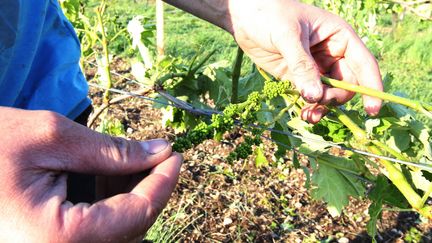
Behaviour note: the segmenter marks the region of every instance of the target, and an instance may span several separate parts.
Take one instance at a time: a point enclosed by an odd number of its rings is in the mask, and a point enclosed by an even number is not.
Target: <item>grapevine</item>
[[[174,151],[183,152],[211,138],[220,138],[221,134],[232,131],[237,127],[252,131],[252,136],[245,135],[244,140],[225,158],[229,162],[245,159],[253,153],[254,146],[259,146],[264,129],[271,131],[271,140],[277,143],[278,149],[276,156],[283,157],[288,149],[308,156],[312,167],[303,169],[313,174],[307,184],[313,184],[312,194],[314,198],[325,200],[332,215],[338,215],[347,204],[349,196],[362,198],[367,197],[373,201],[369,209],[371,218],[368,227],[368,233],[374,234],[377,221],[385,202],[398,208],[414,210],[426,218],[432,219],[432,209],[428,202],[432,189],[430,173],[432,161],[431,130],[425,125],[407,112],[408,109],[398,104],[396,106],[386,103],[377,118],[369,118],[357,111],[334,107],[327,107],[331,112],[316,125],[308,124],[300,119],[301,108],[305,103],[291,86],[286,90],[288,82],[274,80],[260,70],[254,74],[262,77],[262,91],[253,91],[239,103],[226,105],[222,111],[195,108],[188,103],[166,95],[164,88],[155,90],[167,97],[171,97],[173,104],[194,114],[200,114],[204,116],[197,118],[200,122],[182,136],[178,136],[173,145]],[[344,143],[348,152],[342,156],[332,155],[330,149],[331,145],[325,141]],[[339,185],[338,197],[334,197],[333,191],[328,191],[328,184]],[[382,174],[377,175],[369,171],[368,164],[377,167]],[[430,183],[423,186],[418,184],[418,180],[425,180]],[[377,165],[367,157],[375,154]],[[378,192],[385,190],[392,191],[391,195]],[[339,82],[339,88],[351,89]],[[369,151],[370,153],[356,153],[362,150]],[[171,77],[184,78],[180,75],[171,75]],[[398,160],[407,164],[395,164]],[[429,107],[426,103],[422,107]],[[367,187],[371,188],[367,194]]]
[[[376,91],[323,77],[323,83],[359,93],[377,97],[389,101],[385,105],[382,113],[375,120],[366,117],[357,111],[334,107],[327,107],[331,113],[319,123],[314,126],[300,120],[301,108],[306,104],[289,81],[278,81],[271,77],[258,67],[255,74],[261,77],[262,86],[260,90],[251,91],[243,100],[235,104],[227,104],[220,112],[216,112],[207,122],[202,122],[175,140],[173,146],[174,150],[182,152],[201,143],[207,139],[216,138],[226,132],[231,132],[238,126],[247,130],[255,128],[276,128],[282,131],[300,135],[300,139],[289,139],[272,132],[272,139],[278,143],[279,150],[276,156],[283,156],[287,148],[309,155],[312,165],[311,170],[313,174],[311,181],[315,186],[312,193],[315,198],[325,200],[331,208],[332,214],[340,214],[343,208],[348,202],[348,197],[368,197],[382,203],[371,205],[371,223],[368,230],[373,234],[374,223],[380,215],[376,210],[381,210],[386,195],[366,194],[367,181],[376,191],[381,187],[395,188],[399,194],[398,199],[406,202],[405,207],[410,207],[426,218],[432,219],[432,210],[426,203],[432,189],[432,182],[425,191],[419,191],[411,177],[406,178],[407,173],[413,173],[422,167],[415,167],[397,164],[385,159],[377,159],[380,170],[387,178],[378,177],[369,171],[367,164],[371,163],[366,155],[349,153],[342,157],[333,156],[326,141],[337,142],[378,155],[389,156],[402,161],[421,161],[432,164],[432,155],[430,151],[430,129],[411,116],[401,117],[405,122],[393,118],[391,102],[396,103],[398,109],[413,109],[426,115],[430,114],[430,105],[385,93]],[[244,134],[244,141],[237,145],[235,149],[231,151],[226,160],[231,163],[237,160],[248,158],[253,152],[254,147],[262,143],[261,138],[263,130],[249,136]],[[326,191],[325,187],[327,183],[345,184],[340,197],[332,198],[332,192]],[[396,138],[391,133],[400,133],[407,130],[408,140],[392,142]],[[373,135],[374,128],[379,133],[385,133],[384,129],[388,129],[390,133],[379,136]],[[409,145],[423,149],[409,151]],[[367,125],[361,121],[371,121]],[[400,143],[409,144],[404,146]]]

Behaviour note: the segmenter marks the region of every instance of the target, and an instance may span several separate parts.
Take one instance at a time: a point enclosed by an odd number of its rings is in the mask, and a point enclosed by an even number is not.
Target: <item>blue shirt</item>
[[[0,0],[0,106],[5,106],[35,110],[49,110],[57,112],[74,120],[84,109],[90,105],[90,101],[87,97],[88,85],[79,67],[80,49],[79,42],[71,25],[62,12],[57,0]]]

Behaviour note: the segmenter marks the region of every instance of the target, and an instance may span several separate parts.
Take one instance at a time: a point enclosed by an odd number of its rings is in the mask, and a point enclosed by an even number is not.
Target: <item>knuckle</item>
[[[85,203],[77,203],[73,208],[69,208],[69,210],[65,212],[63,219],[62,217],[63,222],[60,225],[62,226],[58,230],[60,236],[63,240],[63,242],[66,238],[68,242],[82,242],[83,238],[86,236],[82,234],[78,234],[78,232],[82,231],[82,228],[85,228],[87,223],[87,218],[89,215],[90,205]],[[91,208],[91,212],[96,212],[92,214],[97,216],[97,213],[101,213],[100,208],[98,204],[94,204]]]
[[[308,60],[308,57],[301,57],[294,61],[290,71],[296,76],[302,75],[306,73],[314,72],[316,69],[316,67],[314,63]]]
[[[302,31],[302,27],[300,23],[298,22],[294,22],[285,26],[285,35],[289,37],[292,37],[293,33],[294,34],[298,35]]]
[[[150,206],[147,212],[147,218],[148,218],[150,222],[154,222],[158,217],[162,211],[165,208],[166,204],[167,203],[161,200],[153,199],[151,203],[151,208]]]
[[[40,111],[36,116],[35,121],[36,129],[35,127],[35,132],[37,136],[37,137],[42,138],[46,141],[55,141],[59,138],[62,133],[62,124],[64,124],[64,118],[54,112],[46,111]]]
[[[105,147],[109,150],[107,152],[109,157],[113,159],[113,161],[118,162],[111,165],[115,167],[120,166],[129,162],[131,158],[130,153],[131,155],[132,146],[130,142],[123,138],[106,136],[106,140],[107,146]]]

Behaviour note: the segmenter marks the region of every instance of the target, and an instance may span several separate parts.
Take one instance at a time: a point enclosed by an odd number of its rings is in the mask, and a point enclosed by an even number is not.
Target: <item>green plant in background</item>
[[[89,2],[89,0],[59,0],[62,9],[67,18],[71,21],[75,28],[81,28],[84,26],[84,22],[83,18],[86,18],[84,13],[84,9],[85,7]]]
[[[177,209],[175,213],[166,219],[160,216],[148,231],[145,237],[145,241],[149,241],[154,243],[158,243],[175,242],[180,240],[180,236],[183,231],[190,225],[191,225],[201,217],[193,218],[184,211],[193,201],[193,197],[185,202],[183,199],[177,207]],[[165,211],[160,214],[164,215]]]
[[[387,90],[394,92],[403,92],[403,95],[413,97],[424,100],[425,102],[432,103],[432,52],[425,50],[432,45],[432,26],[431,21],[421,21],[411,16],[407,16],[390,35],[383,38],[383,46],[380,55],[380,60],[381,68],[395,77],[392,82],[387,82]],[[432,123],[427,124],[432,125]]]
[[[420,231],[414,227],[411,227],[406,235],[405,234],[404,240],[405,242],[410,243],[418,243],[422,242],[422,235]]]
[[[126,137],[126,133],[123,125],[120,120],[113,118],[114,119],[109,119],[105,117],[104,117],[99,125],[96,129],[97,132],[108,134],[112,136]]]

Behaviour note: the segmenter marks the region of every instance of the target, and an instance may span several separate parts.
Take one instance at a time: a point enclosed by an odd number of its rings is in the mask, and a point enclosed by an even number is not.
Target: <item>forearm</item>
[[[162,0],[167,3],[190,13],[215,25],[216,25],[229,32],[232,33],[232,27],[230,14],[229,7],[229,0]]]

